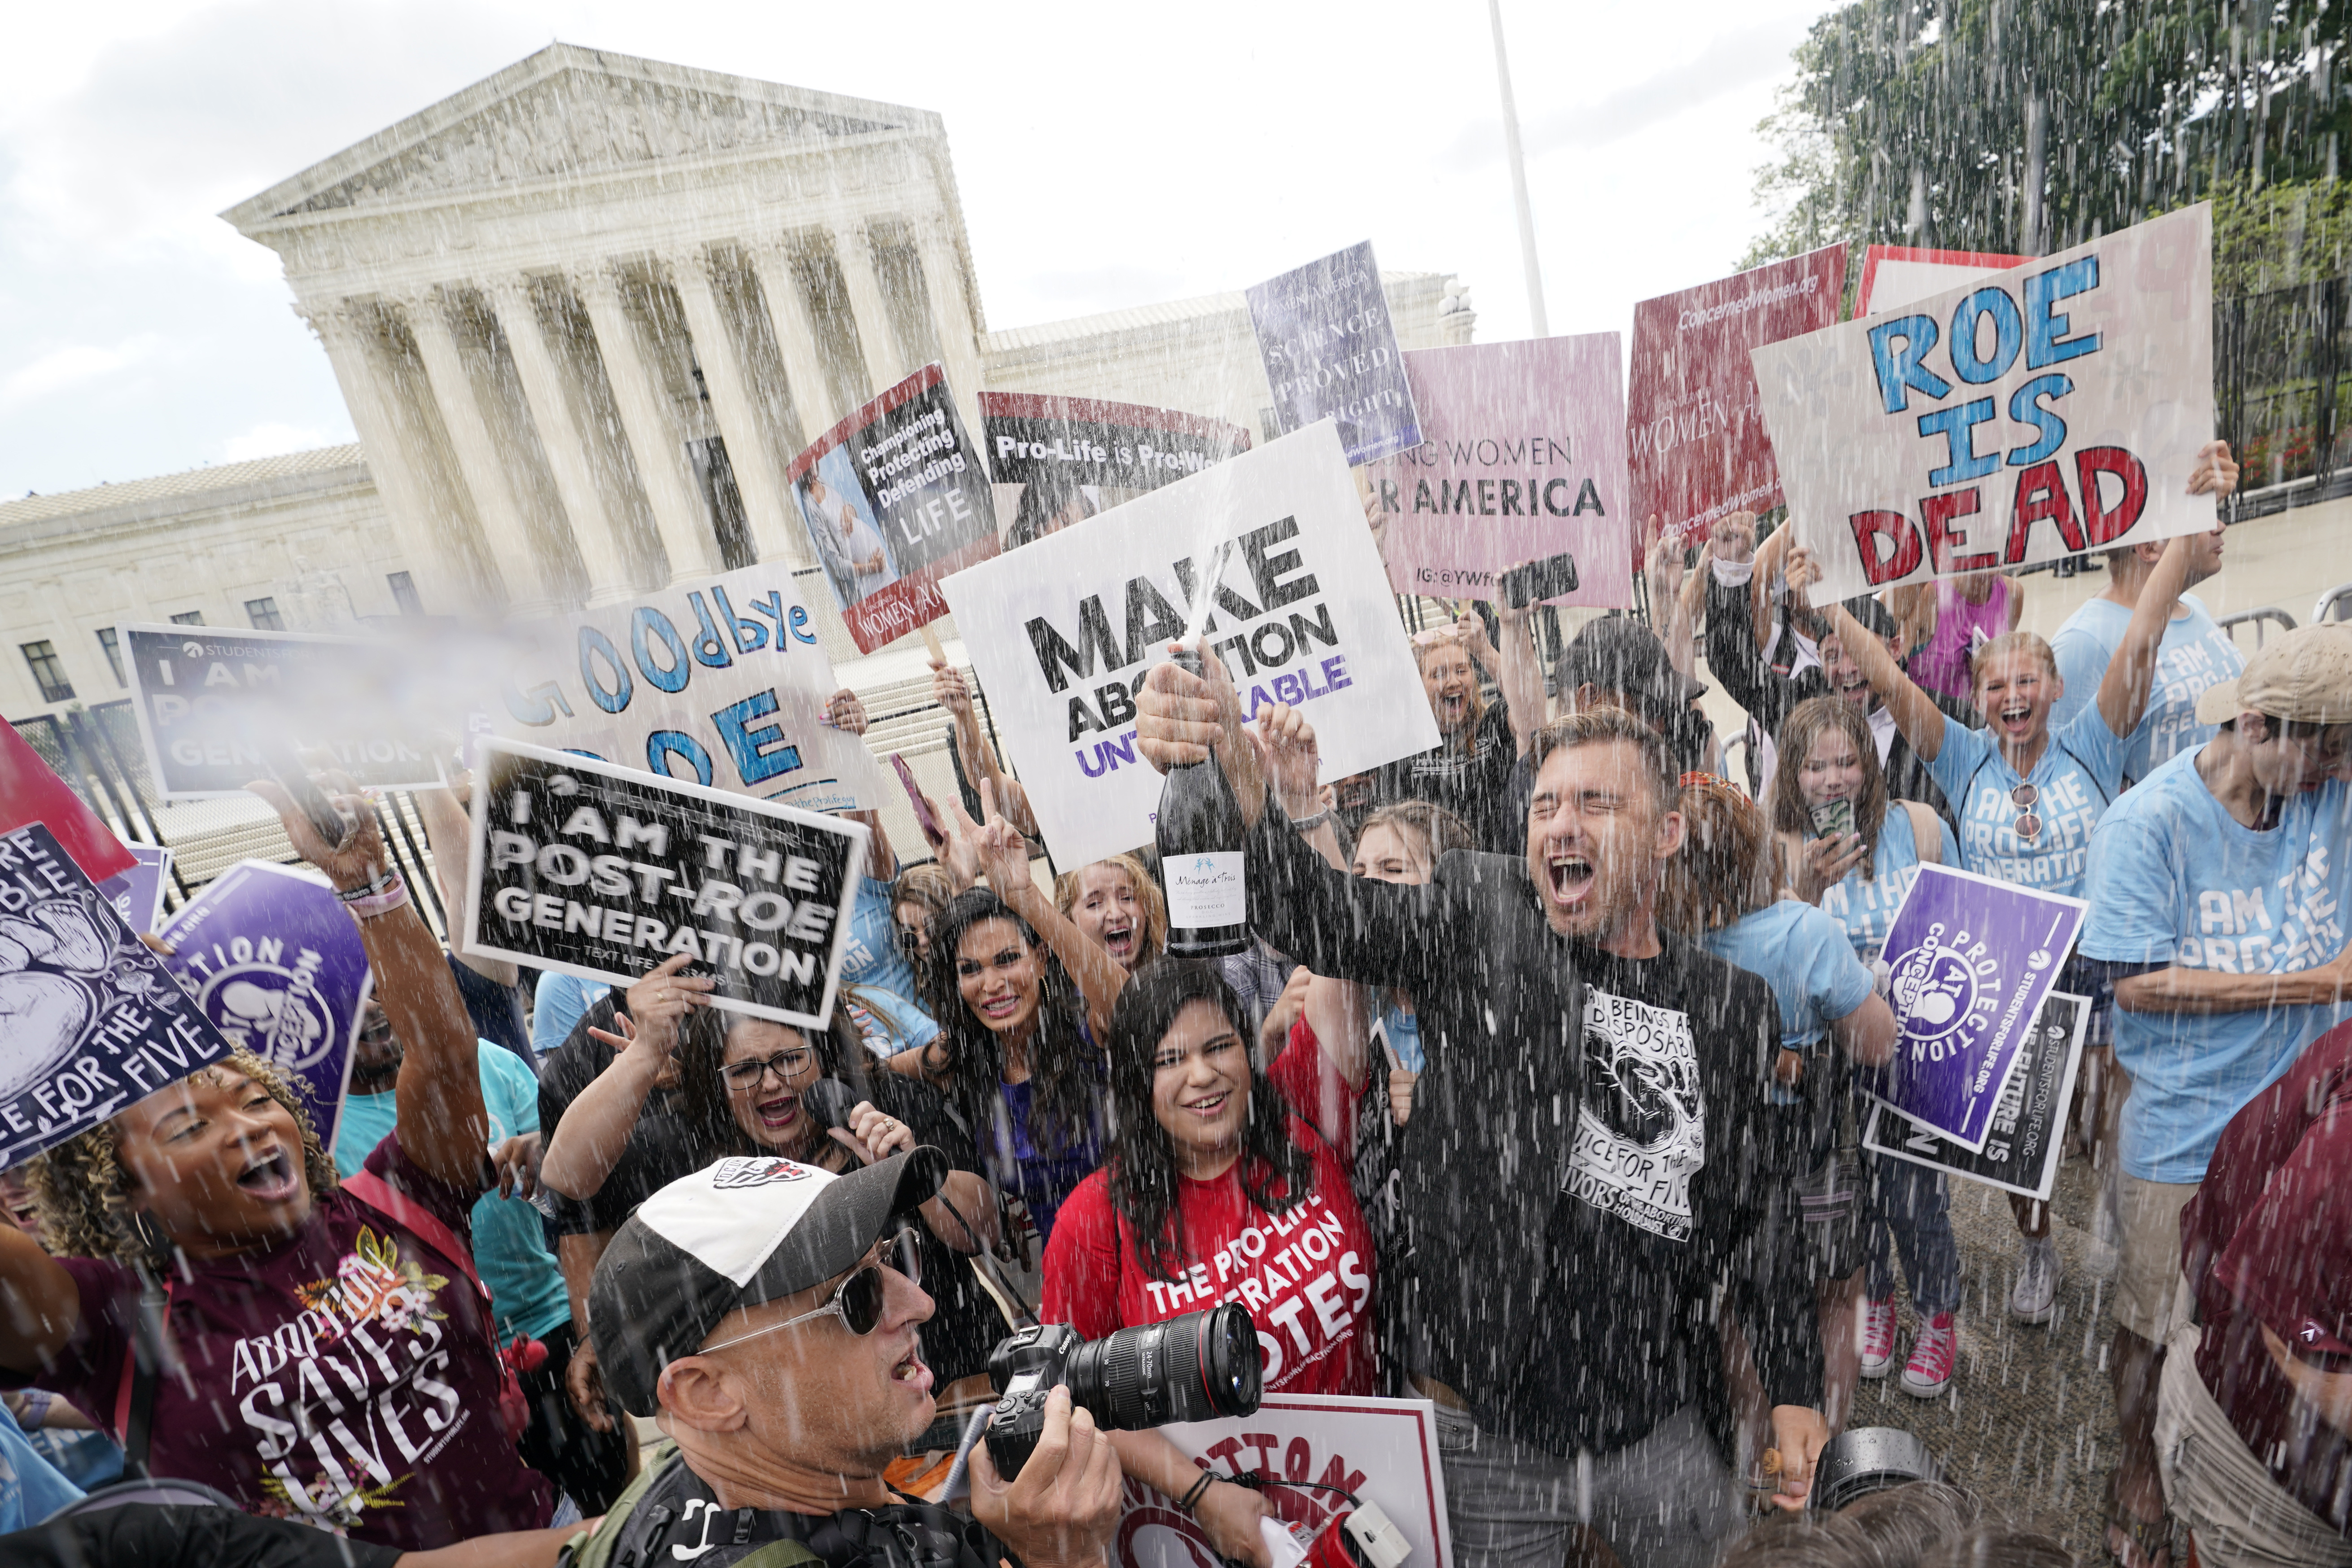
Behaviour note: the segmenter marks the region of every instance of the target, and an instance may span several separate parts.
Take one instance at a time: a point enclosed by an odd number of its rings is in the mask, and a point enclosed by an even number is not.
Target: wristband
[[[337,897],[347,904],[382,896],[401,882],[399,871],[386,865],[372,872],[370,880],[362,885],[349,889],[337,889]]]
[[[1310,816],[1294,819],[1290,826],[1303,836],[1310,834],[1323,826],[1328,819],[1330,814],[1328,808]]]
[[[1211,1471],[1203,1470],[1199,1478],[1177,1503],[1178,1509],[1189,1515],[1192,1513],[1197,1504],[1211,1485],[1217,1478]]]
[[[339,895],[355,919],[364,921],[392,911],[408,902],[409,895],[404,880],[395,871],[390,875],[385,885],[371,884],[368,888]]]

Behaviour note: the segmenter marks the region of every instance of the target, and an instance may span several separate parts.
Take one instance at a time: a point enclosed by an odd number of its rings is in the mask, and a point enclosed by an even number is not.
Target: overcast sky
[[[244,240],[215,214],[555,39],[934,110],[945,117],[989,325],[999,328],[1233,289],[1370,236],[1384,268],[1454,272],[1470,287],[1482,342],[1528,334],[1486,5],[1478,0],[1189,0],[1171,5],[725,3],[613,4],[106,0],[94,6],[24,5],[12,12],[9,93],[0,103],[0,499],[72,489],[353,438],[325,356],[292,314],[275,254]],[[1675,0],[1664,10],[1586,0],[1505,0],[1551,331],[1625,331],[1635,300],[1727,273],[1765,220],[1751,204],[1752,171],[1769,153],[1755,131],[1818,4],[1790,0]]]

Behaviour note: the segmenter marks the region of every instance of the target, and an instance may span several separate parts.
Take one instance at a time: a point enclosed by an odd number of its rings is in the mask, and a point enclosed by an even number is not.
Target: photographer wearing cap
[[[971,1452],[973,1523],[942,1509],[894,1495],[882,1480],[886,1466],[932,1423],[935,1407],[919,1332],[934,1308],[920,1286],[919,1255],[899,1235],[940,1188],[949,1167],[938,1150],[923,1147],[840,1176],[775,1156],[726,1159],[661,1188],[618,1231],[595,1270],[588,1316],[606,1388],[630,1414],[653,1416],[677,1450],[649,1458],[647,1484],[604,1520],[596,1546],[608,1562],[692,1561],[706,1568],[754,1560],[763,1568],[824,1563],[832,1568],[992,1568],[1007,1554],[1027,1568],[1076,1568],[1101,1563],[1119,1510],[1118,1458],[1091,1419],[1057,1389],[1049,1404],[1043,1439],[1014,1481],[999,1477],[983,1445]]]

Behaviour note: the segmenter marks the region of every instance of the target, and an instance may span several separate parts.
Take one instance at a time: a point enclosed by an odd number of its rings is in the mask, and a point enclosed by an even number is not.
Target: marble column
[[[935,214],[914,225],[915,237],[950,387],[955,395],[971,439],[977,445],[984,440],[977,399],[982,388],[982,364],[978,329],[965,285],[965,274],[946,217]]]
[[[561,367],[545,339],[527,280],[520,276],[491,280],[483,286],[508,339],[530,412],[550,466],[559,497],[589,576],[588,605],[593,607],[631,599],[636,595],[627,552],[621,545],[618,528],[596,479]]]
[[[488,549],[507,588],[509,616],[528,620],[553,614],[561,607],[537,561],[530,531],[473,378],[467,367],[449,313],[453,302],[429,289],[401,301],[463,479],[472,498]]]
[[[688,466],[682,437],[675,431],[636,330],[623,305],[617,279],[607,267],[593,267],[574,272],[571,281],[589,317],[626,437],[675,579],[704,577],[721,572],[723,565],[708,509]]]
[[[761,428],[759,406],[751,395],[741,360],[711,279],[707,258],[698,250],[664,257],[685,313],[696,359],[748,516],[755,546],[761,562],[805,563],[808,549],[785,479]]]
[[[749,247],[750,258],[764,299],[785,371],[794,409],[801,422],[803,444],[814,440],[851,410],[835,407],[812,319],[794,268],[793,251],[781,240]]]
[[[870,393],[880,394],[915,366],[906,366],[875,266],[870,231],[865,223],[835,228],[832,232],[836,256],[844,278],[857,336],[871,383]]]
[[[403,544],[403,558],[427,613],[446,615],[496,608],[502,585],[478,582],[469,563],[457,551],[439,507],[435,505],[423,479],[424,465],[431,460],[427,447],[399,412],[398,389],[381,363],[380,328],[371,309],[349,300],[295,308],[327,351],[366,456],[370,473]]]

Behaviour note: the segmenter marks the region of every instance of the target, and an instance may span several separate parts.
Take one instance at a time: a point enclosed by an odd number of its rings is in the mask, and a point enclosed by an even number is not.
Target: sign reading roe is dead
[[[2214,501],[2185,489],[2197,453],[2214,433],[2210,321],[2210,206],[2200,205],[1857,321],[1752,350],[1763,413],[1798,537],[1824,570],[1816,603],[1897,584],[2030,564],[2214,528]]]

